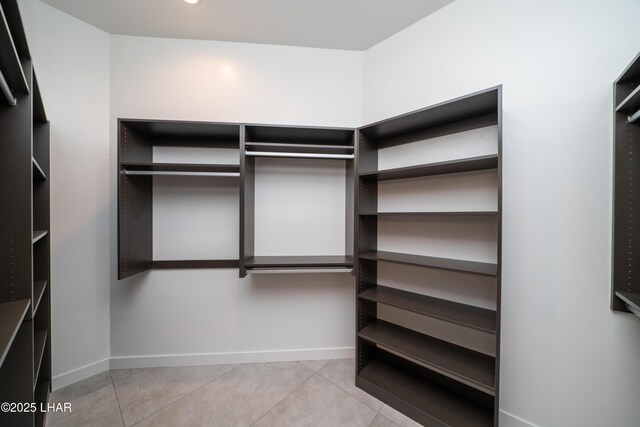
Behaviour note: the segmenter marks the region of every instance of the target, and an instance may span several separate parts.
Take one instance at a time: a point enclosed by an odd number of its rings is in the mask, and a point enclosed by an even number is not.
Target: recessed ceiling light
[[[199,0],[183,0],[187,3],[190,4],[194,4],[198,3]]]

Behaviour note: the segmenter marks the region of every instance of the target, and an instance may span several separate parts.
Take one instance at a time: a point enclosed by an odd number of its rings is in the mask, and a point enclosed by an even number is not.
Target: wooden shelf
[[[278,143],[272,142],[268,143],[264,142],[246,142],[245,145],[248,148],[252,148],[257,151],[270,152],[289,152],[294,151],[300,153],[316,153],[329,154],[333,153],[338,154],[353,154],[354,150],[354,145],[329,145],[315,144],[293,143]]]
[[[357,296],[362,299],[394,307],[412,312],[489,334],[496,334],[496,315],[495,311],[450,301],[431,297],[378,285],[365,290]]]
[[[138,171],[161,172],[204,172],[227,173],[239,173],[239,165],[201,164],[169,163],[123,163],[121,168],[127,171]]]
[[[30,299],[22,299],[22,300],[0,303],[0,365],[1,367],[17,333],[21,325],[30,306]]]
[[[356,379],[357,386],[377,398],[398,410],[405,413],[422,424],[432,426],[445,426],[468,427],[494,426],[493,409],[439,384],[417,376],[414,370],[410,370],[383,358],[375,357],[361,371]]]
[[[249,257],[245,263],[246,268],[338,268],[342,267],[349,268],[353,267],[353,261],[352,257],[341,255],[336,256],[259,256]]]
[[[381,181],[405,179],[466,172],[470,172],[494,169],[498,167],[498,155],[489,155],[487,156],[482,156],[442,162],[411,166],[377,171],[366,172],[360,173],[360,177],[366,179],[374,179]]]
[[[637,112],[640,108],[640,85],[634,89],[632,93],[623,100],[616,108],[616,112],[621,112],[631,114]]]
[[[35,332],[34,337],[34,391],[37,385],[40,370],[44,355],[47,339],[48,331],[46,330]]]
[[[33,312],[34,316],[37,311],[45,291],[47,284],[47,280],[34,281],[33,299],[34,303],[33,304]]]
[[[35,73],[34,71],[33,82],[34,94],[33,99],[33,117],[35,124],[39,123],[44,123],[48,122],[48,120],[44,106],[41,94]]]
[[[386,218],[421,217],[434,217],[457,216],[469,216],[494,217],[498,215],[498,211],[436,211],[434,212],[360,212],[359,216],[376,216],[381,219]]]
[[[41,239],[48,234],[48,231],[46,230],[36,230],[33,232],[33,236],[32,243],[35,243]]]
[[[479,390],[490,395],[494,395],[495,367],[495,358],[404,328],[382,320],[376,320],[364,328],[358,335],[361,338],[378,345],[382,346],[421,363],[434,371]]]
[[[293,144],[305,144],[342,146],[353,145],[353,129],[343,128],[311,127],[270,125],[245,125],[247,142],[270,143]]]
[[[152,269],[202,269],[225,268],[238,268],[239,264],[239,260],[235,259],[231,259],[227,260],[156,260],[152,261]]]
[[[621,291],[615,291],[615,295],[623,301],[626,305],[628,310],[636,315],[640,318],[640,294],[638,293],[625,292]]]
[[[4,11],[0,7],[0,68],[8,84],[13,91],[18,91],[28,93],[29,88],[21,62],[8,25],[6,16]]]
[[[32,163],[33,175],[34,179],[41,180],[46,180],[47,178],[45,173],[38,163],[35,158],[32,158]]]
[[[374,252],[368,252],[360,255],[361,259],[371,260],[402,264],[452,271],[495,277],[497,273],[497,265],[492,263],[434,257],[383,251],[376,251]]]

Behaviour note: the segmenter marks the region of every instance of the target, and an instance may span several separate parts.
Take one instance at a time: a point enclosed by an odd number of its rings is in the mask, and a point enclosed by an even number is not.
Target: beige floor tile
[[[184,425],[192,427],[199,426],[238,426],[247,427],[257,420],[313,375],[309,369],[297,362],[246,364],[232,371],[187,397],[169,406],[143,421],[139,426],[167,426],[171,427]]]
[[[133,375],[140,373],[149,368],[129,368],[127,369],[111,369],[110,372],[111,377],[114,383],[122,380]]]
[[[98,374],[55,391],[51,394],[50,399],[51,402],[70,402],[77,398],[112,384],[109,371],[105,371],[105,372]]]
[[[308,360],[304,361],[299,361],[307,367],[315,372],[316,372],[324,366],[330,361],[328,360]]]
[[[336,426],[368,426],[376,416],[376,412],[356,399],[350,396],[346,392],[318,375],[314,375],[284,401],[254,424],[255,427],[279,427],[283,426],[298,427],[313,426],[317,427]]]
[[[115,382],[115,388],[124,420],[127,426],[133,425],[192,392],[208,384],[236,367],[238,365],[213,365],[210,366],[174,367],[166,368],[149,368]]]
[[[355,363],[354,359],[341,359],[337,360],[332,360],[326,364],[323,368],[318,371],[319,375],[336,385],[360,401],[376,411],[380,410],[383,403],[355,386]]]
[[[392,408],[387,405],[383,405],[379,413],[401,427],[420,427],[421,425],[398,411]]]
[[[122,427],[123,423],[113,385],[109,385],[75,399],[71,403],[71,412],[52,412],[48,413],[46,423],[47,427],[84,427],[88,426],[95,427]]]
[[[399,427],[398,425],[394,423],[390,420],[382,415],[378,414],[373,421],[370,426],[371,427]]]

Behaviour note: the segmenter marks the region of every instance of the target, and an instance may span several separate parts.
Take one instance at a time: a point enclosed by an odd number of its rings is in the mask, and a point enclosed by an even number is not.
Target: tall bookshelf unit
[[[640,55],[638,55],[616,81],[614,87],[614,168],[613,239],[611,309],[620,312],[630,312],[640,317],[640,264],[637,260],[637,254],[640,249],[640,238],[637,227],[632,226],[639,218],[638,209],[634,209],[634,200],[640,200],[640,181],[638,147],[640,140]]]
[[[15,426],[44,426],[46,413],[40,411],[40,405],[47,402],[51,387],[50,281],[49,158],[49,125],[31,60],[18,6],[16,0],[0,0],[0,72],[6,85],[0,100],[0,131],[3,136],[0,146],[0,216],[4,224],[0,231],[0,402],[36,403],[36,410],[32,412],[0,412],[0,425]]]
[[[356,382],[357,386],[424,425],[435,426],[497,426],[499,347],[501,231],[501,87],[497,87],[367,126],[359,129],[356,228],[357,264],[357,367]],[[481,262],[378,250],[379,219],[403,218],[408,216],[419,217],[493,217],[496,222],[496,263]],[[409,212],[382,212],[378,210],[379,182],[474,172],[495,169],[498,176],[497,195],[497,211]],[[384,286],[379,283],[378,266],[380,262],[414,266],[495,278],[497,311]],[[378,169],[379,150],[480,128],[498,126],[497,154],[389,169]],[[378,312],[381,305],[433,319],[495,338],[495,351],[488,354],[463,346],[441,336],[452,333],[450,329],[442,327],[438,338],[379,318]]]

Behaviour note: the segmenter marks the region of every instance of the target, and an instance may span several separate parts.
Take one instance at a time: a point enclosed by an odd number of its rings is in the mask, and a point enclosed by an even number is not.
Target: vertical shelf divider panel
[[[502,90],[500,86],[360,128],[358,132],[355,234],[357,274],[356,385],[396,409],[425,425],[485,426],[498,425],[501,273],[502,147]],[[497,263],[493,264],[378,251],[378,218],[383,216],[378,214],[378,182],[487,170],[496,170],[498,181],[496,190],[498,202],[497,212],[488,212],[497,220],[496,251]],[[377,262],[412,264],[418,268],[438,268],[446,270],[460,270],[467,274],[495,277],[497,289],[496,310],[489,310],[385,287],[378,283]],[[390,170],[379,170],[378,153],[381,149],[487,127],[498,126],[497,154]],[[444,322],[478,333],[495,335],[495,358],[477,351],[441,337],[435,338],[426,333],[405,329],[401,325],[377,318],[378,303],[421,316],[437,318]],[[437,215],[455,217],[488,214],[479,212],[442,212]],[[395,211],[389,218],[403,217],[403,212]],[[406,212],[412,216],[420,213]]]
[[[0,0],[0,69],[9,87],[10,96],[0,98],[0,128],[4,137],[0,148],[0,217],[3,222],[0,232],[0,312],[4,316],[2,320],[0,350],[0,402],[36,403],[38,410],[34,412],[0,412],[0,425],[39,427],[45,424],[45,413],[39,412],[40,405],[48,398],[51,383],[50,280],[49,143],[49,126],[31,59],[18,5],[16,0]],[[33,391],[37,383],[38,392]]]
[[[637,258],[640,251],[640,231],[637,225],[640,216],[637,202],[640,198],[640,153],[638,149],[640,141],[640,63],[640,53],[616,81],[614,85],[614,147],[613,220],[611,309],[620,312],[631,312],[640,317],[640,263]]]

